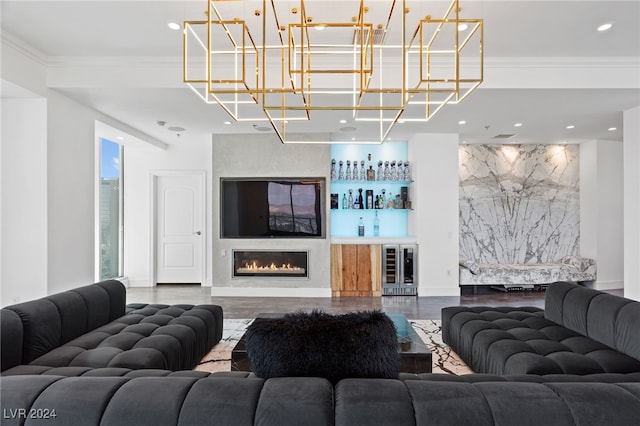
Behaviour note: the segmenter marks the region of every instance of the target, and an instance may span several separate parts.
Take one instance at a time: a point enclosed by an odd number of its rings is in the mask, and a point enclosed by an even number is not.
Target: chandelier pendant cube
[[[342,13],[337,14],[329,0],[209,0],[206,21],[185,21],[183,44],[183,81],[206,102],[218,104],[236,121],[268,121],[282,142],[298,142],[306,139],[292,136],[305,133],[305,123],[314,120],[331,120],[336,111],[349,111],[354,121],[372,121],[379,124],[369,143],[379,143],[386,139],[392,128],[400,119],[408,121],[427,121],[446,104],[460,102],[483,82],[483,19],[460,18],[459,0],[454,0],[445,8],[438,2],[406,0],[343,0],[335,3]],[[341,135],[327,135],[327,142],[337,142]],[[460,30],[463,24],[469,31]]]

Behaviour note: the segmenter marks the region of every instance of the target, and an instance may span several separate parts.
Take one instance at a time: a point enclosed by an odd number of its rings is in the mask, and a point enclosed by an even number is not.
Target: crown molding
[[[25,56],[29,59],[41,65],[46,66],[48,65],[48,59],[47,55],[6,31],[2,30],[1,33],[1,39],[2,47],[11,49]]]
[[[550,68],[640,68],[640,57],[520,57],[484,57],[484,64],[485,68],[528,68],[533,67]],[[90,56],[57,56],[47,57],[40,52],[31,49],[32,54],[41,63],[46,66],[59,68],[70,67],[125,67],[148,68],[174,68],[178,66],[182,67],[182,57],[170,56],[110,56],[106,57]],[[400,65],[400,61],[391,57],[386,57],[384,61],[385,65]],[[462,63],[466,62],[463,57]]]
[[[52,56],[48,58],[47,66],[53,68],[76,67],[125,67],[148,68],[160,68],[164,67],[171,68],[178,66],[182,67],[182,57],[168,56],[74,56]]]
[[[529,68],[533,67],[546,68],[640,68],[640,57],[606,57],[603,56],[599,57],[489,57],[485,57],[484,61],[485,67],[508,68]]]

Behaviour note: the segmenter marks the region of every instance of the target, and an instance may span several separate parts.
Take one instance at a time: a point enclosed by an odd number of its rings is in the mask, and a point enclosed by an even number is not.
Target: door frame
[[[158,207],[157,202],[158,178],[163,177],[172,177],[193,176],[199,179],[201,186],[201,192],[199,195],[202,201],[201,205],[202,229],[201,260],[201,287],[206,285],[206,276],[207,266],[206,262],[207,256],[207,242],[208,238],[206,208],[207,204],[206,189],[206,170],[152,170],[150,173],[150,217],[149,221],[150,225],[149,231],[150,239],[150,245],[149,274],[151,287],[157,287],[157,242],[158,238],[157,233],[157,223]]]

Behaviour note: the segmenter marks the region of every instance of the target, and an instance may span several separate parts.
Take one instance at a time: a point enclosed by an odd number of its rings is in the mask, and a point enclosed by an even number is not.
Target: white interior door
[[[156,188],[157,211],[156,230],[156,283],[202,283],[202,263],[203,238],[203,187],[204,183],[201,175],[178,175],[176,176],[158,176]]]

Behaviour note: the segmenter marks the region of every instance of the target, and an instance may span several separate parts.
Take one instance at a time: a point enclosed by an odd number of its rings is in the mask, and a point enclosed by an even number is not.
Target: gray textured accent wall
[[[567,255],[579,254],[579,145],[463,145],[459,149],[460,256],[482,263],[540,263],[556,261]]]

